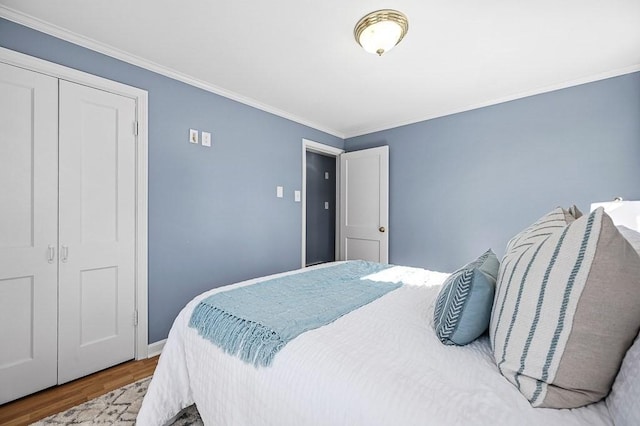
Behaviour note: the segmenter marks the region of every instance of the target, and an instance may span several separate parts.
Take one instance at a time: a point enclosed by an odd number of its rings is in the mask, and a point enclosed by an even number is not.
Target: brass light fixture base
[[[395,23],[400,29],[399,37],[391,47],[387,48],[387,50],[396,45],[404,38],[408,30],[408,19],[404,14],[396,10],[388,9],[382,9],[370,13],[359,20],[354,29],[354,36],[359,45],[369,51],[361,42],[361,37],[364,31],[373,25],[386,21]],[[380,56],[385,53],[385,49],[379,47],[375,52]]]

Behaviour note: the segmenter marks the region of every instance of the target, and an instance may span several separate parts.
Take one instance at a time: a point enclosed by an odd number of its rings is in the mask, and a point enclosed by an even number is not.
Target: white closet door
[[[57,231],[57,108],[58,79],[0,63],[0,404],[56,384],[57,372],[57,261],[56,257]]]
[[[59,184],[60,246],[59,281],[59,350],[58,381],[63,383],[133,358],[135,341],[134,325],[135,269],[135,137],[133,132],[135,119],[135,101],[129,98],[60,80]]]

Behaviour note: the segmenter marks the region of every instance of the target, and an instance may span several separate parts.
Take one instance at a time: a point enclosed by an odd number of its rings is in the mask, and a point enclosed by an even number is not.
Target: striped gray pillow
[[[545,215],[528,227],[516,235],[508,242],[505,253],[509,253],[516,247],[524,243],[528,244],[532,242],[532,238],[533,233],[539,234],[543,238],[551,232],[562,229],[566,226],[582,216],[582,214],[575,205],[567,210],[558,207]]]
[[[608,394],[626,352],[640,329],[640,257],[619,232],[603,209],[599,208],[589,215],[574,219],[579,215],[560,209],[554,210],[511,240],[500,267],[490,326],[490,335],[494,356],[500,372],[536,407],[575,408],[600,400]]]

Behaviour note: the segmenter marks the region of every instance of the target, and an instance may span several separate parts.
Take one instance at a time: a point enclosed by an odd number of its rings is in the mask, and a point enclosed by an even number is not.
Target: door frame
[[[136,139],[136,199],[135,224],[136,228],[135,243],[135,299],[137,318],[131,318],[135,325],[135,359],[143,359],[148,357],[148,259],[147,251],[148,243],[148,224],[147,220],[148,206],[148,91],[123,84],[47,61],[8,49],[0,47],[0,62],[37,72],[60,79],[91,87],[134,99],[136,103],[137,132]]]
[[[335,256],[336,260],[341,259],[339,239],[340,231],[339,219],[340,207],[340,155],[346,151],[342,149],[309,140],[303,138],[302,141],[302,206],[302,226],[301,265],[302,269],[306,267],[306,194],[307,190],[306,185],[307,175],[306,171],[307,159],[307,152],[311,152],[335,158],[336,164],[336,198],[335,202],[336,222],[335,231],[336,235],[335,242]]]

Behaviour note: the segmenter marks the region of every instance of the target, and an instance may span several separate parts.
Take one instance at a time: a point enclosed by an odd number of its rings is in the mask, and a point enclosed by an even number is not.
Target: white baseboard
[[[150,358],[161,354],[162,351],[167,340],[168,339],[163,339],[163,340],[149,344],[148,347],[148,357]]]

